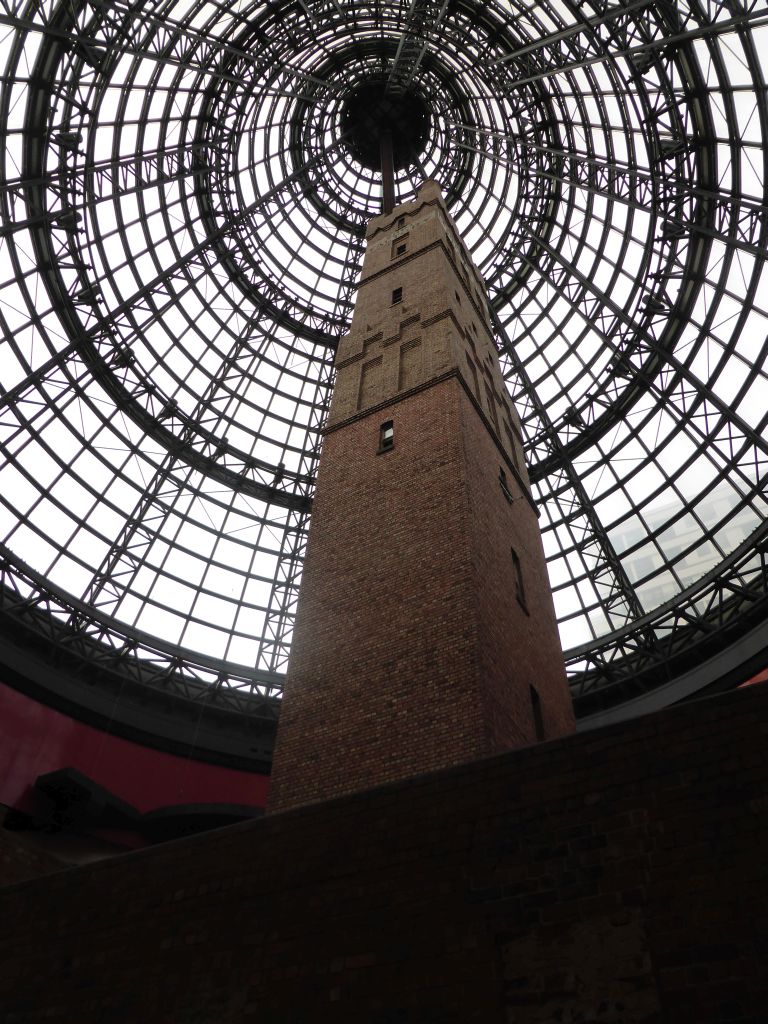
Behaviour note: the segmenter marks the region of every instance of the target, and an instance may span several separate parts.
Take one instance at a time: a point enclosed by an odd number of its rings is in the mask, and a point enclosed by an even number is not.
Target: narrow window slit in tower
[[[540,697],[536,689],[531,684],[529,688],[533,717],[535,732],[537,741],[543,741],[545,738],[545,733],[542,710],[541,701]]]
[[[394,445],[394,436],[393,421],[389,420],[381,424],[379,438],[379,453],[391,450]]]
[[[407,233],[396,238],[392,243],[391,259],[394,259],[405,254],[408,248],[409,234]]]
[[[509,487],[505,471],[501,466],[499,472],[499,481],[502,492],[508,503],[512,504],[514,499]]]
[[[392,305],[402,302],[403,292],[403,287],[399,287],[392,290]]]
[[[514,548],[510,548],[515,576],[515,595],[518,602],[526,614],[530,614],[527,607],[522,569],[520,559]]]

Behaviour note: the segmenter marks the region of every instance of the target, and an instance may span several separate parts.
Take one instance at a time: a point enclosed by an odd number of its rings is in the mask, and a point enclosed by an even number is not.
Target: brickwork
[[[44,849],[38,848],[23,835],[3,828],[3,822],[7,809],[0,806],[0,887],[62,870],[66,863]]]
[[[352,328],[337,351],[337,379],[322,455],[269,797],[269,810],[282,810],[568,733],[574,724],[537,522],[522,458],[519,423],[503,385],[479,277],[449,218],[436,185],[427,183],[416,200],[370,222],[365,263]],[[381,450],[381,427],[391,421],[394,437],[392,449]],[[532,703],[532,686],[543,711],[537,728]]]
[[[497,751],[525,745],[537,740],[530,693],[532,685],[540,698],[545,739],[566,734],[575,728],[572,706],[566,685],[560,642],[536,513],[519,483],[509,475],[506,493],[499,482],[500,456],[492,433],[486,428],[466,395],[462,393],[462,438],[465,446],[466,492],[469,510],[474,607],[478,625],[479,682],[490,732],[490,750]],[[512,549],[520,560],[523,594],[519,594]]]
[[[0,1024],[127,1022],[195,1024],[474,1024],[765,1024],[768,983],[762,964],[768,949],[768,824],[768,685],[757,685],[730,694],[403,782],[14,886],[0,892]]]

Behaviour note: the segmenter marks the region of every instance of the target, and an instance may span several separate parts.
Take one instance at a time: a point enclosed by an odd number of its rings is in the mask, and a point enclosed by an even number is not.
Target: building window
[[[397,227],[398,229],[402,229],[405,225],[405,218],[406,217],[402,216],[398,218],[397,223]]]
[[[511,550],[511,554],[514,572],[514,577],[515,595],[518,602],[524,611],[529,614],[526,601],[525,591],[522,568],[519,556],[513,547]]]
[[[394,436],[393,421],[389,420],[381,424],[379,436],[379,452],[385,452],[391,450],[394,445]]]
[[[403,288],[399,287],[392,290],[392,305],[402,302],[403,292]]]
[[[407,252],[409,236],[407,233],[396,238],[392,243],[391,258],[393,259],[402,256]]]
[[[542,710],[541,701],[540,697],[536,689],[531,685],[529,689],[536,739],[540,742],[545,739],[545,733]]]
[[[508,503],[512,503],[514,499],[509,487],[506,474],[502,466],[499,470],[499,481],[502,492]]]

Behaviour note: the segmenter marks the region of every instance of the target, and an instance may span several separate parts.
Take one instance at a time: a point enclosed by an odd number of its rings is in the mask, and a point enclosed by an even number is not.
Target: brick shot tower
[[[521,450],[519,421],[505,390],[493,341],[483,284],[433,182],[425,182],[416,200],[375,218],[368,225],[366,254],[351,330],[341,341],[336,359],[337,379],[324,441],[273,768],[268,811],[281,811],[572,733],[574,722],[538,524]]]

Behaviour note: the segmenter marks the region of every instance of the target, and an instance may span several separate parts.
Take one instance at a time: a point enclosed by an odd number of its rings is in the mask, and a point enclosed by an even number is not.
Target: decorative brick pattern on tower
[[[448,214],[436,183],[426,182],[416,200],[370,222],[368,244],[352,327],[336,354],[337,379],[324,443],[273,769],[269,811],[285,810],[573,732],[574,722],[540,536],[522,455],[519,421],[504,388],[487,311],[484,286]]]

